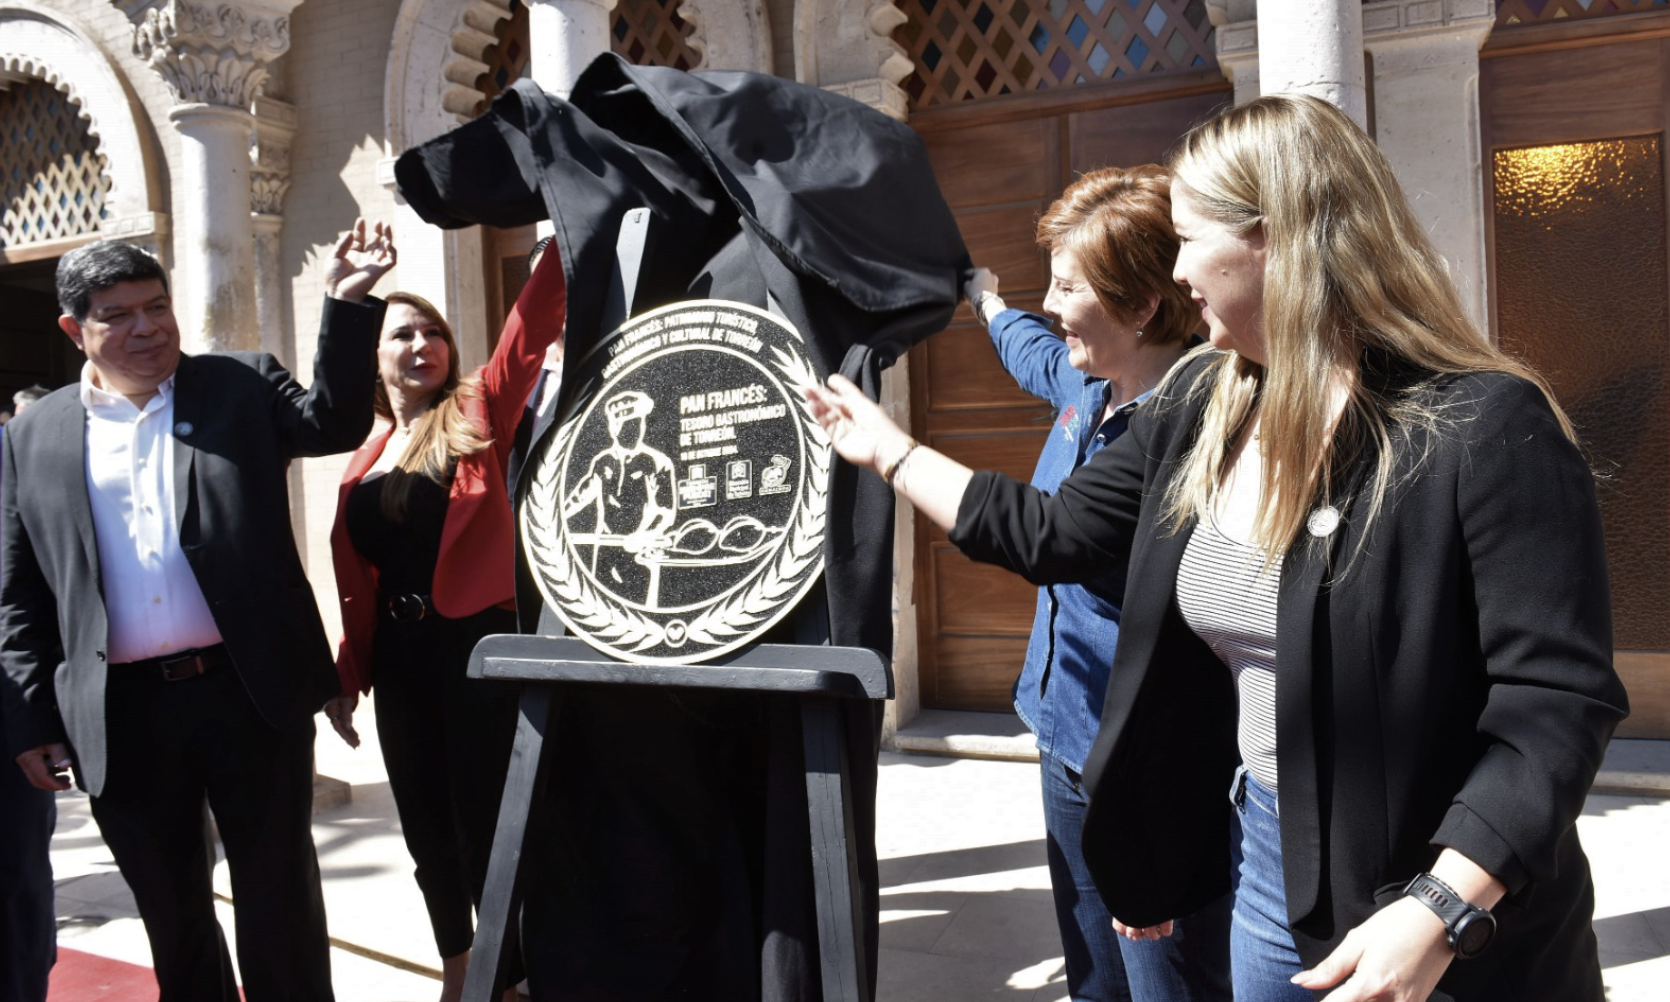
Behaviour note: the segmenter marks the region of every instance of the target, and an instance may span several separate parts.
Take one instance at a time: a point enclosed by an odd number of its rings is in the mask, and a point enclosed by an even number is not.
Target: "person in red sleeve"
[[[360,742],[352,720],[359,696],[376,686],[378,734],[407,845],[413,858],[443,966],[442,1002],[455,1002],[462,994],[473,935],[473,910],[480,902],[516,722],[517,692],[511,688],[466,678],[468,655],[483,635],[516,632],[513,595],[514,529],[504,473],[516,430],[548,346],[561,336],[567,308],[562,263],[555,253],[545,255],[517,302],[490,362],[468,378],[461,377],[455,339],[436,307],[417,295],[393,292],[378,349],[377,426],[368,442],[351,457],[341,486],[332,542],[344,632],[337,663],[343,693],[324,707],[334,729],[352,747]],[[509,982],[521,979],[515,963],[508,965]],[[503,986],[506,1000],[515,999],[515,988]]]

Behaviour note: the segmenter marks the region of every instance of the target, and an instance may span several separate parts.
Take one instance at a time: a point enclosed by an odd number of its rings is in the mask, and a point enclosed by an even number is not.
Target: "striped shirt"
[[[1178,571],[1177,604],[1188,626],[1203,639],[1234,675],[1239,704],[1238,741],[1242,761],[1250,773],[1273,792],[1277,791],[1276,674],[1277,596],[1281,570],[1279,560],[1265,568],[1261,554],[1254,546],[1228,538],[1211,518],[1201,520],[1187,545]]]

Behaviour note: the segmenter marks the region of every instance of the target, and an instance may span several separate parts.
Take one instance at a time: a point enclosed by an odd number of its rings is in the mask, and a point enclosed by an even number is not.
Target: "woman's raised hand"
[[[883,464],[895,461],[912,445],[912,439],[893,422],[877,404],[867,398],[850,380],[836,373],[830,376],[826,385],[809,385],[804,391],[814,417],[828,434],[837,453],[854,465],[880,472]]]
[[[356,303],[362,302],[383,275],[397,263],[397,255],[391,226],[380,221],[368,229],[366,222],[361,216],[338,243],[326,270],[325,281],[326,293],[330,297]]]

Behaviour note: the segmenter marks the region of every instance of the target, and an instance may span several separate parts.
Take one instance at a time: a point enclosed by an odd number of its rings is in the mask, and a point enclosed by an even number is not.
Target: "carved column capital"
[[[913,65],[902,47],[891,38],[893,30],[908,19],[893,0],[824,0],[819,5],[799,5],[796,14],[796,80],[850,96],[901,120],[906,116],[907,100],[899,83],[912,72]]]
[[[134,31],[134,52],[162,77],[182,104],[208,104],[247,109],[266,82],[268,65],[290,47],[289,14],[301,0],[165,0],[155,3],[133,6],[130,16],[136,15]]]
[[[290,146],[299,122],[296,107],[285,102],[263,96],[255,99],[253,110],[256,126],[250,151],[252,211],[259,215],[281,216],[283,209],[283,199],[290,185]]]

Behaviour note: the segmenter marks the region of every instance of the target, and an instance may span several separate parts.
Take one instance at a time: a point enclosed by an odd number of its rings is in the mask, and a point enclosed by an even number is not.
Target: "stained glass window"
[[[1215,67],[1214,34],[1203,0],[901,0],[899,6],[909,17],[894,33],[916,67],[904,83],[913,110],[1056,87],[1126,79],[1147,75]]]

